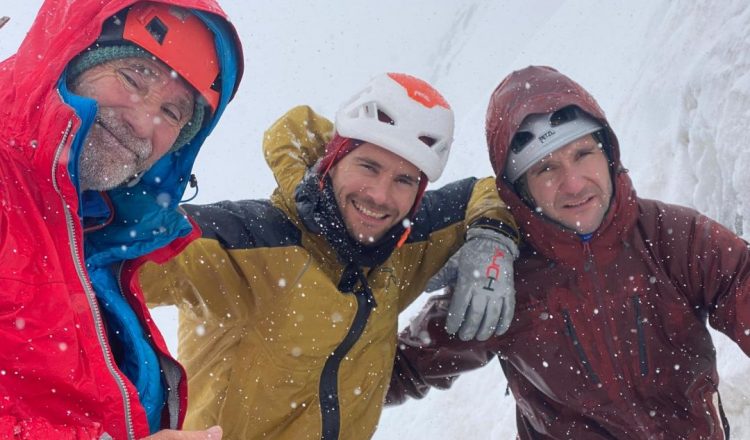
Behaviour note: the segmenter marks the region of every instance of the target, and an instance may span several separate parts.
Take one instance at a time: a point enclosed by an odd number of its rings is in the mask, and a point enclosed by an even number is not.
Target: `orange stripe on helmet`
[[[214,35],[198,17],[184,9],[160,3],[140,2],[131,7],[125,20],[123,32],[123,39],[134,43],[151,53],[176,72],[198,91],[214,112],[218,106],[220,94],[212,88],[219,74],[220,68],[214,42]]]
[[[410,75],[399,73],[388,73],[388,76],[406,89],[408,96],[428,108],[432,108],[437,105],[449,109],[451,108],[448,103],[441,94],[426,82]]]

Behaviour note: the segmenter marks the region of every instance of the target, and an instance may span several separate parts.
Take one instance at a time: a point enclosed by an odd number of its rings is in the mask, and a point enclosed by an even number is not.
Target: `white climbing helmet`
[[[436,181],[444,170],[453,140],[454,124],[454,115],[449,105],[442,95],[425,81],[406,74],[396,73],[386,73],[373,78],[367,86],[342,105],[336,114],[335,127],[338,134],[346,138],[357,139],[374,144],[398,155],[413,164],[423,172],[431,182]]]
[[[602,125],[586,113],[574,106],[568,106],[553,112],[542,114],[533,114],[526,117],[512,139],[505,171],[505,175],[513,183],[541,159],[577,139],[602,129]]]

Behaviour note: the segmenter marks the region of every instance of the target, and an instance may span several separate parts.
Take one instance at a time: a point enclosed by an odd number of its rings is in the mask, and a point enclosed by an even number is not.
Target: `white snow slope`
[[[464,0],[458,3],[445,0],[318,1],[280,0],[265,2],[220,0],[240,31],[245,49],[246,72],[241,89],[198,159],[196,170],[201,183],[198,204],[227,199],[267,197],[276,184],[259,151],[263,130],[292,105],[305,103],[328,115],[371,76],[382,71],[404,71],[432,81],[453,105],[457,116],[456,140],[449,166],[438,185],[469,175],[491,175],[484,139],[484,114],[490,92],[508,72],[532,64],[551,65],[581,83],[600,101],[621,141],[622,155],[640,195],[695,207],[746,237],[750,238],[750,183],[750,147],[745,142],[750,125],[750,3],[746,0],[631,0],[627,2],[584,0]],[[494,362],[483,369],[464,376],[448,391],[433,391],[427,398],[384,411],[375,440],[404,438],[440,440],[473,438],[508,439],[515,437],[514,398],[505,395],[506,381]],[[718,354],[722,397],[735,439],[750,439],[750,360],[727,338],[714,331]],[[0,13],[13,18],[0,32],[0,59],[15,52],[42,0],[5,0]],[[172,347],[176,346],[175,311],[160,309],[156,313]],[[402,327],[421,305],[415,304],[402,315]]]

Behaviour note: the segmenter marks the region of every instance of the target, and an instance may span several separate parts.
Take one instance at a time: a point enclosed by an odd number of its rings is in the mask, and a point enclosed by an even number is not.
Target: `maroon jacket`
[[[724,421],[720,410],[715,352],[705,321],[734,340],[750,356],[750,254],[747,243],[719,224],[693,210],[637,197],[630,181],[620,163],[619,145],[601,109],[582,87],[551,68],[530,67],[509,75],[492,96],[487,117],[487,135],[494,172],[501,176],[511,138],[527,114],[549,112],[574,103],[606,126],[611,144],[615,194],[603,223],[588,242],[537,214],[524,204],[503,177],[497,179],[498,189],[520,225],[525,243],[515,264],[517,303],[513,325],[506,334],[483,342],[463,342],[444,333],[448,297],[433,298],[411,328],[402,333],[388,402],[393,403],[425,395],[430,387],[447,388],[461,372],[480,367],[498,355],[517,403],[518,432],[521,439],[633,439],[637,438],[724,439]]]

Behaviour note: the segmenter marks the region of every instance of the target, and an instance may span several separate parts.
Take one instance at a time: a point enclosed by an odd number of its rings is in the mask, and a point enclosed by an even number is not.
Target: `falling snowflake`
[[[161,192],[157,197],[156,200],[159,205],[164,208],[168,207],[172,200],[171,195],[165,192]]]

